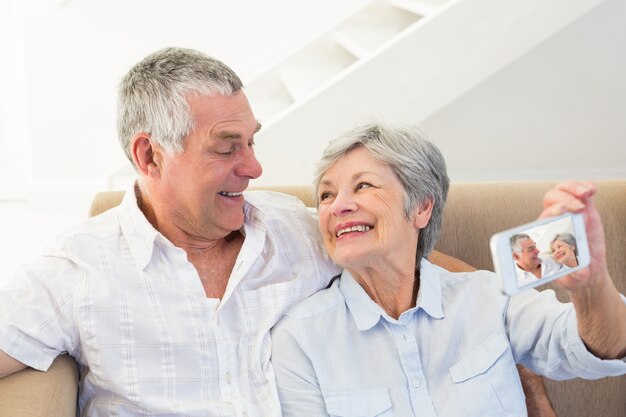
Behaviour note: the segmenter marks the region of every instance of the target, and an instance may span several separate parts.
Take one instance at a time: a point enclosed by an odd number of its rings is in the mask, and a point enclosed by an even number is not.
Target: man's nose
[[[262,167],[260,163],[257,159],[252,148],[247,148],[238,166],[236,171],[237,175],[247,177],[251,179],[258,178],[262,173]]]

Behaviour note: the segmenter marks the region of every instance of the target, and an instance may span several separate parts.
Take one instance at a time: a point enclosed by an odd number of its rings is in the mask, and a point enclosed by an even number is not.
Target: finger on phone
[[[579,198],[580,199],[584,199],[588,198],[592,196],[596,193],[597,189],[594,183],[590,182],[585,182],[569,181],[567,182],[558,183],[555,187],[555,189],[566,192]]]
[[[584,209],[585,205],[581,199],[565,190],[557,189],[552,189],[545,194],[544,199],[544,208],[547,209],[552,206],[562,206],[565,211],[578,212]],[[558,214],[562,214],[564,211],[558,212],[559,208],[552,208]]]
[[[556,216],[566,213],[568,211],[565,205],[558,203],[557,203],[546,207],[541,213],[538,217],[542,219],[544,218]]]

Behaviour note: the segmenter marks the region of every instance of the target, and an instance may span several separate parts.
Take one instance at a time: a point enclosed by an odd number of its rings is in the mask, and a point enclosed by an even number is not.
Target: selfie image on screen
[[[518,288],[530,284],[541,278],[546,278],[570,268],[578,266],[578,256],[576,242],[576,236],[574,235],[571,217],[566,217],[540,226],[523,231],[510,237],[511,251],[515,265]]]

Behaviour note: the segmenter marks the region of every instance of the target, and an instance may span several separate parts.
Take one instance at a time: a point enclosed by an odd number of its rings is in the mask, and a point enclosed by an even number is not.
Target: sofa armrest
[[[78,374],[77,363],[70,356],[64,355],[56,359],[47,372],[43,372],[28,368],[4,378],[0,379],[0,417],[75,417],[77,410]]]

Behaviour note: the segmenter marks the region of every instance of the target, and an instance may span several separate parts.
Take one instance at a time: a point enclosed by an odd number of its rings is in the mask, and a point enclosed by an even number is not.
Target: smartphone
[[[543,219],[507,230],[496,234],[491,237],[490,244],[495,271],[499,278],[502,292],[511,295],[546,283],[579,270],[587,266],[590,261],[590,257],[584,223],[582,214],[567,213],[563,215]]]

